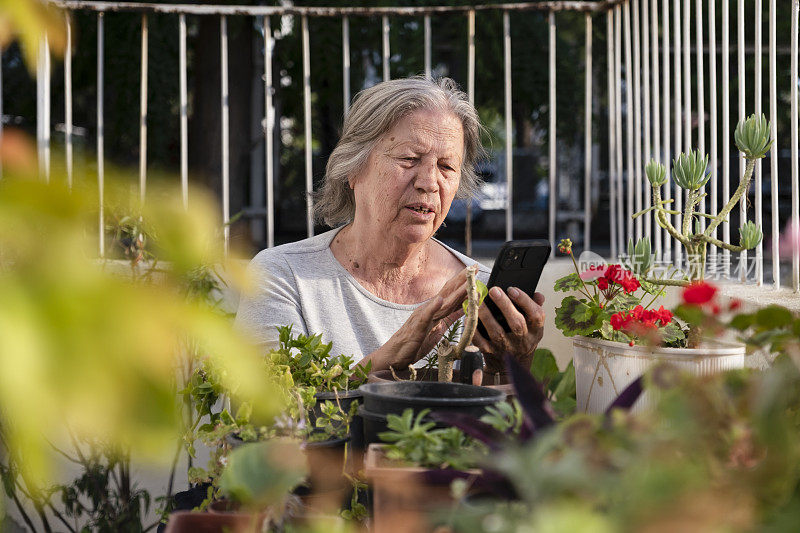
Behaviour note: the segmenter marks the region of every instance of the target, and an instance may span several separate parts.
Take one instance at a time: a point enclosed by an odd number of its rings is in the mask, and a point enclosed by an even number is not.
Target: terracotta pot
[[[415,533],[434,530],[434,525],[428,521],[431,513],[435,511],[449,508],[454,502],[451,494],[450,483],[438,485],[432,484],[425,479],[425,473],[431,471],[425,468],[396,466],[387,461],[383,451],[386,445],[378,444],[369,444],[365,460],[365,475],[373,490],[373,521],[372,530],[381,533]],[[471,470],[467,472],[476,475],[481,471]]]
[[[345,468],[345,446],[350,438],[345,438],[316,442],[303,442],[302,447],[305,454],[308,467],[311,485],[314,494],[337,493],[345,490],[348,484],[344,476]],[[352,460],[348,460],[348,466],[352,466]]]
[[[602,413],[630,383],[643,374],[648,367],[657,362],[666,362],[694,375],[707,375],[731,369],[744,368],[745,345],[717,342],[698,348],[689,349],[637,346],[630,346],[624,343],[579,336],[573,339],[577,395],[577,412],[588,413]],[[652,405],[654,399],[651,391],[646,391],[633,407],[633,411],[641,411]]]
[[[165,531],[165,533],[221,533],[225,532],[236,533],[253,532],[260,531],[260,516],[241,513],[205,513],[185,511],[181,511],[170,514]]]

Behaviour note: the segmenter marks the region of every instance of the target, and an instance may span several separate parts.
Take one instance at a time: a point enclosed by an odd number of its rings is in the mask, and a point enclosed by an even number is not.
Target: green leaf
[[[755,322],[756,318],[755,314],[740,314],[732,318],[729,327],[742,331],[746,330],[752,326]]]
[[[658,330],[662,333],[662,339],[664,343],[672,343],[676,342],[685,338],[685,335],[682,329],[677,323],[673,321]]]
[[[605,319],[599,331],[602,337],[607,340],[618,342],[624,342],[626,343],[630,341],[630,338],[623,332],[618,330],[614,330],[609,321]]]
[[[793,320],[793,316],[791,312],[783,307],[775,305],[770,305],[756,312],[755,319],[757,324],[771,329],[783,327],[792,324]]]
[[[531,367],[531,373],[538,382],[545,384],[550,383],[555,377],[559,375],[559,370],[555,358],[550,350],[544,349],[536,349],[534,353],[533,360]]]
[[[576,394],[576,381],[574,364],[571,359],[568,365],[562,375],[562,377],[558,384],[558,386],[554,392],[557,401],[561,401],[569,399],[575,400]]]
[[[641,299],[634,295],[623,292],[619,292],[609,303],[607,307],[611,306],[615,309],[621,311],[627,311],[640,304],[641,303]]]
[[[696,305],[679,305],[675,310],[675,315],[684,321],[691,325],[700,325],[704,320],[705,315],[702,309]]]
[[[476,279],[476,286],[478,293],[478,305],[481,306],[488,293],[488,289],[485,283],[480,280]],[[462,304],[463,313],[467,314],[468,304],[468,298]]]
[[[232,451],[228,457],[228,464],[220,478],[220,487],[223,492],[233,499],[242,503],[263,506],[274,505],[283,500],[289,492],[303,481],[306,475],[305,460],[303,453],[295,442],[277,439],[244,445]]]
[[[558,292],[567,292],[577,290],[581,288],[583,284],[580,278],[577,273],[572,273],[568,275],[557,280],[554,285],[553,289]]]
[[[556,325],[566,336],[583,335],[588,335],[596,331],[602,326],[604,313],[595,305],[590,305],[569,295],[562,302],[561,307],[557,308],[555,320]]]

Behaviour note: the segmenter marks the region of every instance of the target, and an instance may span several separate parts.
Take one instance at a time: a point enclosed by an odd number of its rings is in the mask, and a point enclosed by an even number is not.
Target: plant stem
[[[730,198],[725,206],[712,221],[707,227],[704,233],[705,237],[710,237],[713,232],[739,201],[749,185],[755,165],[755,160],[748,159],[746,165],[745,174],[733,196]]]
[[[663,280],[645,279],[647,282],[656,284],[657,283],[666,286],[679,286],[683,287],[687,286],[691,283],[686,280]]]
[[[588,289],[584,281],[580,276],[580,272],[574,257],[573,253],[570,251],[569,255],[573,263],[576,272],[578,276],[584,290],[584,294],[591,300],[596,300],[589,293]]]
[[[664,228],[677,240],[686,246],[690,243],[688,240],[678,232],[666,218],[664,209],[659,205],[656,211],[656,217],[660,225]],[[657,187],[653,187],[653,194],[655,199],[655,203],[660,204],[661,202],[660,189]]]
[[[702,240],[709,244],[715,245],[715,246],[726,249],[732,252],[740,252],[746,250],[746,248],[742,246],[736,246],[706,235],[701,233],[698,237],[702,238]]]
[[[464,320],[464,328],[458,344],[455,348],[447,354],[440,355],[439,359],[438,380],[441,382],[451,382],[453,377],[453,362],[460,357],[464,350],[472,341],[477,326],[478,318],[479,297],[476,282],[477,265],[474,265],[467,268],[467,295],[468,299],[467,310]]]

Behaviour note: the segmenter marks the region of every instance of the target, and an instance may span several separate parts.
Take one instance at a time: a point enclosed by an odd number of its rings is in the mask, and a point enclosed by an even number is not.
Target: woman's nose
[[[437,167],[435,162],[431,162],[425,161],[417,167],[418,169],[415,178],[415,187],[426,192],[435,192],[438,190],[437,171]]]

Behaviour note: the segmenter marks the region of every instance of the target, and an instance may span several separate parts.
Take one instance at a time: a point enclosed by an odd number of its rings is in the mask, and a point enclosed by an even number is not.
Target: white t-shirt
[[[261,251],[249,264],[248,271],[254,284],[252,293],[242,295],[236,318],[236,326],[251,337],[264,352],[279,346],[276,326],[293,325],[292,333],[315,334],[321,333],[323,342],[333,342],[331,353],[352,355],[356,362],[379,348],[407,321],[413,311],[422,303],[409,305],[390,302],[377,297],[364,288],[335,258],[329,245],[341,227],[310,238]],[[477,264],[474,260],[442,244],[466,266]],[[491,270],[479,263],[478,278],[487,283]]]

